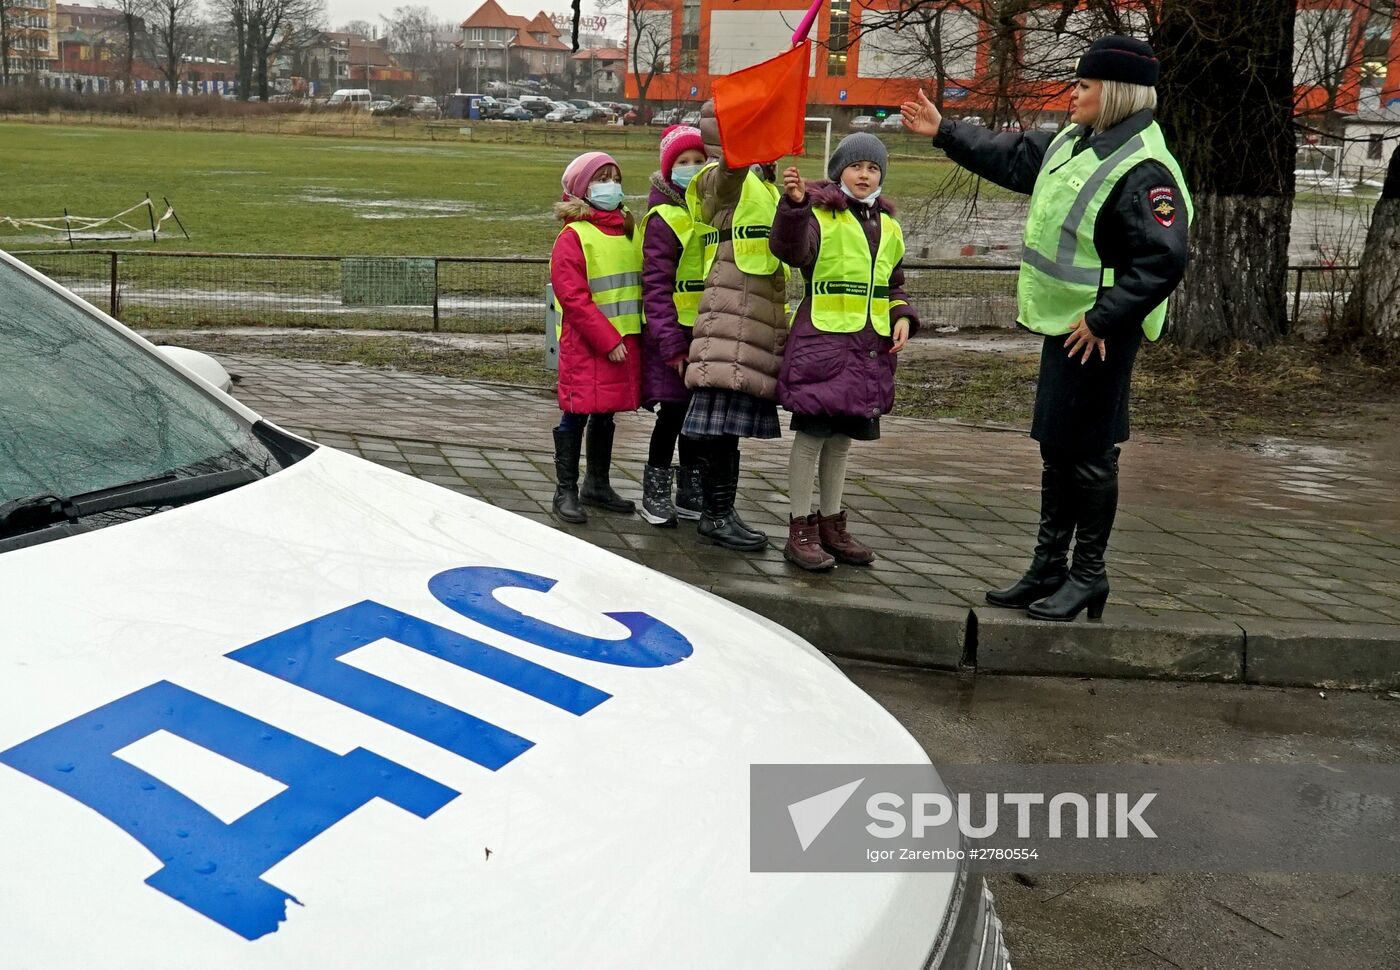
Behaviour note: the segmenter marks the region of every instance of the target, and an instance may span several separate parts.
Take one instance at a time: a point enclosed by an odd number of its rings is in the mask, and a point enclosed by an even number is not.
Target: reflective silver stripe
[[[1058,133],[1048,146],[1043,156],[1040,168],[1043,170],[1049,163],[1052,157],[1066,141],[1070,140],[1072,133],[1078,129],[1078,125],[1070,125]]]
[[[610,320],[627,315],[633,315],[642,313],[642,300],[622,300],[616,302],[597,305],[597,309]]]
[[[641,286],[641,274],[636,272],[627,272],[589,279],[589,287],[591,292],[596,293],[631,286]]]
[[[1109,176],[1125,159],[1144,147],[1144,138],[1140,133],[1129,140],[1100,164],[1081,189],[1063,223],[1057,253],[1057,262],[1068,266],[1072,264],[1077,248],[1077,239],[1080,225],[1095,194]]]
[[[1029,247],[1024,247],[1022,254],[1022,261],[1037,270],[1056,279],[1073,284],[1099,286],[1101,282],[1102,272],[1101,268],[1088,268],[1075,266],[1070,263],[1060,264]]]

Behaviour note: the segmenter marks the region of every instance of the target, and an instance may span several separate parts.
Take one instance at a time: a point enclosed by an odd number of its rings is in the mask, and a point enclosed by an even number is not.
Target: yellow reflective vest
[[[590,291],[595,305],[611,323],[621,336],[640,333],[642,324],[642,303],[640,234],[635,232],[631,240],[625,234],[613,235],[605,232],[592,223],[581,220],[567,224],[559,233],[573,232],[578,236],[584,254]],[[558,319],[556,337],[562,336],[563,312],[556,295],[554,303]]]
[[[1184,199],[1188,224],[1194,215],[1193,205],[1181,168],[1167,147],[1158,124],[1154,122],[1104,160],[1089,148],[1073,154],[1075,126],[1062,131],[1049,145],[1031,199],[1018,282],[1018,321],[1030,330],[1051,336],[1070,333],[1084,314],[1096,304],[1100,287],[1113,286],[1113,269],[1104,266],[1093,239],[1097,217],[1120,179],[1140,163],[1151,158],[1165,166],[1174,178]],[[1148,340],[1160,337],[1167,312],[1166,300],[1150,312],[1141,325]]]
[[[805,289],[811,300],[812,324],[821,331],[846,333],[862,331],[868,319],[880,335],[887,337],[891,335],[889,279],[904,256],[905,246],[901,227],[897,221],[884,212],[880,213],[880,239],[875,256],[871,258],[868,237],[856,216],[849,211],[813,206],[813,213],[822,232],[817,262]]]
[[[772,275],[783,265],[770,251],[768,241],[780,197],[779,188],[750,171],[746,175],[730,226],[721,230],[702,222],[699,186],[706,172],[719,163],[711,161],[692,180],[687,189],[686,200],[696,231],[703,237],[703,273],[707,277],[720,243],[732,240],[736,266],[743,272],[754,275]]]
[[[647,222],[654,217],[660,217],[666,222],[682,246],[682,250],[673,286],[672,298],[680,324],[685,327],[693,327],[706,277],[705,245],[695,229],[695,222],[688,208],[672,203],[660,203],[648,211],[643,221],[641,237],[644,241]]]

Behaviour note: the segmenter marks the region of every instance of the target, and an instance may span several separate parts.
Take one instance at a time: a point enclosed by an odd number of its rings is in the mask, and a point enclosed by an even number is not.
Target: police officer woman
[[[1160,65],[1149,44],[1123,35],[1095,40],[1079,61],[1069,126],[1060,131],[997,132],[945,118],[923,94],[901,108],[906,128],[929,137],[957,164],[1007,189],[1031,195],[1018,283],[1018,322],[1044,338],[1031,435],[1040,445],[1043,462],[1040,525],[1032,564],[1019,582],[985,596],[992,605],[1025,609],[1039,619],[1069,621],[1087,606],[1091,619],[1101,616],[1109,591],[1104,559],[1118,500],[1118,444],[1129,437],[1129,388],[1133,363],[1143,337],[1154,341],[1161,335],[1167,298],[1185,273],[1191,202],[1182,173],[1153,118]],[[1072,538],[1075,542],[1072,567],[1067,562]]]

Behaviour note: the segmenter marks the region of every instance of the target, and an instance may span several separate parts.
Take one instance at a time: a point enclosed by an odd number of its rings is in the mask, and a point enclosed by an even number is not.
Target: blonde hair
[[[1142,110],[1155,110],[1157,106],[1157,93],[1155,87],[1111,80],[1103,80],[1100,98],[1100,113],[1092,127],[1096,133],[1106,131]]]

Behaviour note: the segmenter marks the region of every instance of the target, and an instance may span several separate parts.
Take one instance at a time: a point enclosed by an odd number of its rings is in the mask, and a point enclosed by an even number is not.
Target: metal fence
[[[549,260],[535,257],[390,257],[91,250],[20,251],[12,254],[130,325],[166,328],[274,327],[415,330],[468,333],[527,333],[542,328]],[[906,262],[906,289],[927,327],[1010,328],[1016,319],[1016,266],[959,262]],[[1355,267],[1292,266],[1291,317],[1293,323],[1323,320],[1344,302]],[[789,296],[800,298],[800,280],[794,278]]]

